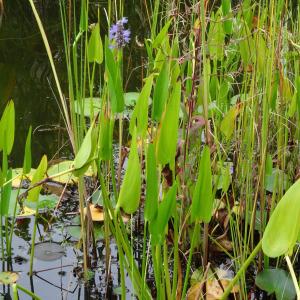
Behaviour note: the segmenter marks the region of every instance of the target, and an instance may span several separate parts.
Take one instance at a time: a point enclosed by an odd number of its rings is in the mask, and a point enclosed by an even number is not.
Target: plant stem
[[[295,273],[293,266],[290,259],[288,255],[285,255],[285,258],[291,275],[293,282],[296,292],[297,296],[297,300],[300,300],[300,291],[299,287]]]
[[[233,279],[231,280],[222,297],[221,300],[223,300],[227,299],[233,288],[236,283],[239,279],[244,273],[252,261],[253,261],[260,250],[262,245],[262,240],[260,240],[260,241],[256,246],[250,255],[241,267]]]

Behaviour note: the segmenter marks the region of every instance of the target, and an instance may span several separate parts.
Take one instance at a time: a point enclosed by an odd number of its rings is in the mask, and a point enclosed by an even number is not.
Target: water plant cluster
[[[52,224],[61,209],[68,210],[68,201],[62,200],[67,187],[74,186],[78,192],[77,207],[79,230],[77,248],[80,252],[81,279],[86,286],[90,285],[102,258],[108,285],[114,275],[111,271],[111,242],[117,245],[119,299],[258,299],[264,295],[275,295],[276,299],[300,299],[298,259],[300,228],[299,134],[300,104],[300,6],[298,2],[286,0],[200,1],[155,0],[140,2],[147,25],[142,40],[134,32],[126,15],[126,3],[122,1],[93,2],[88,0],[59,0],[57,6],[60,16],[67,79],[67,86],[62,86],[48,37],[34,0],[28,0],[43,42],[53,74],[53,85],[68,137],[72,154],[69,160],[49,164],[46,152],[36,169],[32,169],[31,126],[28,130],[22,169],[13,169],[9,163],[15,135],[15,108],[12,100],[6,104],[0,123],[0,148],[2,159],[0,178],[1,196],[1,249],[3,265],[0,282],[12,287],[13,299],[21,299],[19,291],[39,300],[39,291],[31,291],[17,283],[18,275],[11,267],[15,219],[31,216],[34,223],[31,238],[29,277],[34,275],[35,258],[38,245],[36,238],[38,218],[44,218],[41,208],[48,183],[60,183],[64,187],[52,208],[56,213],[45,223]],[[136,90],[128,90],[128,82],[124,74],[130,64],[129,45],[142,48],[144,55]],[[103,253],[99,255],[97,244],[101,240],[104,245]],[[101,221],[101,236],[96,232]]]

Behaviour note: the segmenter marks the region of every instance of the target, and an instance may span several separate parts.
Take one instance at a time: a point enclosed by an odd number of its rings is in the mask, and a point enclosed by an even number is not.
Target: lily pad
[[[74,238],[75,240],[79,240],[81,236],[81,227],[79,226],[67,226],[66,229],[68,234]],[[94,230],[94,234],[95,240],[100,240],[104,238],[103,227],[104,226],[99,226],[95,225],[93,226]]]
[[[60,162],[57,164],[53,165],[49,168],[47,172],[48,176],[52,176],[59,173],[66,171],[72,168],[73,162],[74,161],[66,160],[61,162]],[[77,182],[78,180],[77,176],[76,178],[72,173],[68,173],[61,176],[57,177],[54,178],[55,181],[65,184],[68,183]]]
[[[19,274],[15,272],[0,272],[0,284],[9,285],[9,284],[13,284],[18,280],[19,276]]]
[[[23,171],[23,168],[16,168],[12,170],[12,179],[13,177],[12,186],[14,188],[19,188],[21,184],[21,179]],[[32,168],[29,174],[23,176],[23,180],[27,180],[26,179],[31,181],[32,179],[32,177],[36,170]]]
[[[276,188],[277,186],[277,189],[280,184],[282,185],[284,190],[287,190],[288,188],[291,184],[289,180],[288,175],[283,172],[282,170],[274,168],[271,174],[266,176],[265,181],[265,189],[269,192],[276,192]]]
[[[278,269],[266,269],[261,272],[256,276],[255,283],[259,288],[265,291],[269,294],[275,293],[277,300],[291,300],[296,298],[296,292],[293,283],[292,279],[288,273],[285,270],[277,268]]]
[[[15,218],[26,218],[34,215],[36,211],[35,209],[32,209],[28,207],[24,206],[23,210],[15,216],[17,217]]]
[[[91,113],[91,109],[92,111],[93,109],[94,117],[99,113],[101,109],[101,104],[100,106],[101,100],[101,98],[93,97],[95,98],[86,98],[82,100],[84,101],[83,114],[84,116],[89,118]],[[78,101],[75,101],[75,113],[81,115],[82,113],[80,106]]]
[[[59,259],[63,256],[65,252],[63,248],[60,244],[53,242],[43,242],[45,243],[40,243],[35,245],[35,247],[34,256],[38,259],[44,261],[54,261]]]
[[[135,105],[140,94],[136,92],[127,92],[129,93],[125,93],[124,96],[125,105],[128,106],[133,106],[131,107],[135,106]]]

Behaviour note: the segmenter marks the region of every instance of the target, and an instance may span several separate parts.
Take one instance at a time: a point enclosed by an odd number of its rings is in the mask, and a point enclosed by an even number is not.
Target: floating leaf
[[[105,213],[103,207],[102,207],[98,205],[91,204],[90,206],[90,210],[92,221],[97,222],[103,222],[105,219]],[[129,217],[128,215],[122,214],[122,219],[124,223],[128,222],[130,218]],[[87,213],[87,209],[85,206],[84,210],[85,216]]]
[[[49,177],[67,171],[71,169],[73,164],[73,161],[67,160],[65,160],[53,165],[48,169],[47,173]],[[71,172],[54,178],[54,180],[60,183],[64,184],[68,183],[77,182],[78,180],[77,176],[76,178]]]
[[[271,169],[271,173],[267,173],[265,177],[265,188],[267,191],[272,193],[277,191],[279,187],[281,184],[282,189],[285,190],[290,186],[290,182],[287,174],[282,171],[282,170],[276,168],[272,168],[274,169]],[[276,189],[277,186],[277,190]]]
[[[24,206],[21,212],[18,214],[16,216],[17,219],[22,218],[27,218],[32,216],[36,214],[36,209],[32,209],[26,206]]]
[[[43,243],[35,244],[34,249],[34,256],[38,259],[44,261],[54,261],[59,259],[64,256],[65,252],[63,248],[60,244],[52,242],[45,242]]]
[[[135,129],[132,137],[132,141],[130,151],[127,168],[120,191],[120,192],[116,208],[118,210],[121,206],[125,212],[129,214],[134,213],[137,209],[139,205],[140,200],[141,180],[141,169],[139,157],[137,148],[136,133],[136,129]]]
[[[194,191],[192,200],[191,213],[191,217],[192,221],[203,221],[207,223],[210,221],[212,213],[213,205],[212,182],[212,178],[210,156],[210,150],[208,146],[205,146],[203,150],[200,162],[198,178],[196,184]]]
[[[23,173],[23,169],[21,168],[16,168],[12,170],[12,179],[13,177],[12,186],[14,188],[19,188],[21,184],[21,179],[23,174],[23,180],[27,180],[31,181],[32,179],[33,174],[35,173],[36,169],[32,168],[31,167],[31,171],[28,174],[24,175]]]
[[[128,92],[124,94],[125,105],[128,106],[133,106],[131,107],[135,106],[140,95],[140,93],[136,92]]]
[[[276,298],[278,300],[292,300],[296,298],[296,293],[293,282],[291,277],[285,270],[279,269],[265,269],[256,276],[255,283],[259,288],[271,294],[275,292]]]
[[[15,272],[0,272],[0,283],[6,285],[12,284],[16,283],[19,278],[19,274]]]
[[[92,98],[84,98],[80,101],[76,100],[74,103],[74,110],[76,114],[83,115],[86,117],[90,118],[91,116],[91,112],[93,112],[94,116],[93,114],[92,118],[96,116],[101,110],[101,98],[94,97]],[[82,108],[81,106],[82,104]]]
[[[299,235],[300,225],[300,205],[299,201],[300,197],[300,180],[298,180],[290,187],[279,202],[274,210],[268,223],[265,230],[262,241],[262,248],[265,254],[271,257],[276,257],[287,254],[291,251],[295,245]]]
[[[91,206],[90,204],[90,210],[91,216],[93,221],[102,222],[104,221],[104,211],[102,207],[98,206],[96,206],[92,204]],[[84,208],[84,213],[87,214],[87,208]]]
[[[88,45],[88,62],[95,62],[99,64],[101,64],[103,61],[103,47],[101,38],[100,33],[100,26],[98,22],[94,27],[92,31],[90,39]]]

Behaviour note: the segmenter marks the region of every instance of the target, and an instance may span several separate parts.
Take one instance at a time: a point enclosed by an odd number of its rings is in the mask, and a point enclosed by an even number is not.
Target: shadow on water
[[[21,0],[5,1],[5,10],[0,27],[0,110],[1,114],[9,98],[14,100],[16,111],[16,131],[15,142],[10,164],[14,167],[22,166],[26,135],[30,124],[33,128],[32,150],[33,154],[33,166],[37,165],[43,154],[47,154],[49,159],[72,157],[66,134],[56,100],[56,90],[47,56],[34,18],[28,2]],[[102,299],[107,298],[112,299],[119,298],[111,292],[120,285],[120,280],[117,256],[117,248],[112,240],[111,247],[111,259],[112,281],[108,286],[105,274],[105,253],[104,244],[100,239],[97,244],[99,258],[94,267],[95,275],[89,286],[85,287],[80,279],[81,267],[81,254],[77,247],[77,243],[65,232],[65,226],[72,223],[70,216],[64,215],[52,223],[50,232],[45,232],[45,222],[41,220],[38,226],[38,235],[37,242],[49,241],[61,244],[64,250],[62,257],[54,261],[35,260],[34,265],[35,274],[31,279],[28,275],[33,218],[20,219],[16,221],[13,243],[13,258],[12,263],[14,271],[20,272],[19,284],[33,291],[43,299]],[[142,72],[140,67],[143,63],[143,51],[135,42],[135,38],[142,40],[147,33],[144,29],[147,25],[144,13],[134,0],[129,4],[125,4],[125,11],[128,15],[133,38],[133,42],[130,48],[126,50],[124,55],[125,59],[124,81],[126,85],[126,91],[136,91],[140,85]],[[64,91],[67,96],[67,89],[62,36],[59,15],[58,1],[39,0],[37,5],[50,42],[52,51]],[[96,19],[99,4],[95,3],[91,10],[91,20]],[[0,292],[6,299],[10,299],[10,291],[4,286]],[[128,296],[130,296],[131,284],[127,277]],[[31,298],[20,292],[20,300]],[[68,201],[77,201],[76,197]],[[135,251],[138,258],[140,251]]]

